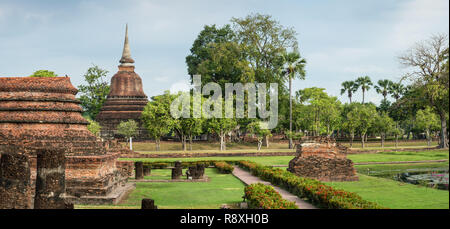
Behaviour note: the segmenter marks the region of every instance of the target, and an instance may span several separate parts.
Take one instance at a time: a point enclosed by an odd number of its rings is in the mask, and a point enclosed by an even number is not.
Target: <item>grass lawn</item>
[[[327,182],[328,185],[348,191],[357,193],[364,199],[376,202],[386,207],[394,209],[449,209],[449,192],[444,190],[440,190],[399,182],[384,178],[373,177],[359,174],[360,181],[356,182]]]
[[[448,169],[449,167],[449,162],[441,162],[439,163],[428,163],[406,164],[388,164],[366,165],[356,165],[355,168],[357,169],[358,173],[365,174],[366,174],[370,171],[371,175],[376,175],[391,174],[396,173],[394,174],[405,172],[409,170],[433,169]]]
[[[378,162],[401,161],[411,161],[432,160],[449,159],[449,152],[447,151],[437,150],[433,151],[429,151],[419,152],[382,152],[375,154],[358,154],[348,155],[347,157],[356,163],[361,162]],[[248,160],[256,162],[265,165],[269,166],[274,165],[286,165],[295,157],[291,156],[266,156],[262,157],[211,157],[189,158],[123,158],[119,160],[142,161],[146,162],[163,161],[167,161],[171,162],[179,160],[182,161],[216,160],[219,161],[233,161]]]
[[[415,161],[430,160],[434,160],[449,159],[449,151],[437,150],[428,150],[430,151],[414,152],[401,151],[395,152],[380,152],[376,154],[354,154],[346,156],[355,163],[364,162],[377,162],[400,161]]]
[[[154,200],[159,209],[219,209],[222,204],[235,204],[242,201],[243,192],[245,185],[231,174],[219,174],[216,169],[206,169],[205,174],[210,178],[210,182],[202,182],[194,183],[190,182],[184,183],[137,183],[136,189],[131,193],[127,199],[118,205],[96,206],[76,205],[75,207],[79,209],[118,209],[123,208],[130,209],[139,209],[143,198],[150,198]],[[152,174],[156,177],[165,177],[170,176],[170,170],[152,170]]]
[[[294,158],[294,156],[266,156],[262,157],[208,157],[186,158],[120,158],[119,160],[133,161],[154,162],[156,161],[161,162],[168,162],[181,161],[183,162],[208,160],[225,161],[235,161],[248,160],[256,162],[265,165],[269,166],[274,165],[287,165],[290,160]]]
[[[135,151],[147,153],[153,152],[156,153],[171,153],[182,150],[180,142],[170,141],[161,141],[161,151],[156,151],[156,147],[154,142],[149,141],[145,142],[133,142],[133,148]],[[218,142],[214,142],[194,141],[192,148],[193,152],[199,151],[208,152],[219,152],[220,145]],[[227,149],[229,151],[249,150],[257,152],[257,142],[248,143],[250,142],[246,142],[236,143],[232,142],[230,143],[226,143]],[[288,145],[287,141],[278,141],[269,143],[269,148],[263,147],[261,151],[273,152],[276,151],[281,152],[285,152],[279,150],[284,150],[288,152],[293,150],[288,149]],[[426,141],[399,141],[399,148],[415,148],[428,147]],[[365,144],[366,146],[365,150],[382,150],[380,142],[376,141],[377,142],[369,142]],[[388,150],[391,149],[395,149],[395,143],[392,141],[386,141],[384,149]],[[354,142],[353,148],[357,149],[361,148],[361,142]],[[349,146],[349,142],[342,142],[342,145]],[[437,142],[433,142],[432,147],[437,146]],[[121,143],[125,145],[127,143]]]

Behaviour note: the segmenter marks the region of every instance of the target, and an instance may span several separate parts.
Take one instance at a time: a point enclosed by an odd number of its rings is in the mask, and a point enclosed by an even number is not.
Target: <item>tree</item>
[[[352,103],[352,99],[353,95],[358,89],[358,85],[353,81],[346,81],[342,83],[341,95],[342,95],[346,92],[349,99],[350,103]]]
[[[365,102],[365,92],[370,90],[370,89],[373,84],[369,76],[362,76],[364,77],[360,77],[355,81],[358,86],[358,88],[361,88],[363,96],[362,101],[363,105]]]
[[[374,119],[373,122],[373,128],[376,133],[380,134],[381,138],[381,147],[384,148],[384,146],[386,135],[390,133],[394,127],[394,121],[389,116],[386,112],[382,112],[381,114],[377,114]]]
[[[214,82],[219,84],[224,91],[225,89],[225,83],[241,83],[254,82],[254,72],[249,63],[245,58],[241,45],[234,42],[223,42],[221,43],[210,43],[204,50],[207,54],[209,58],[202,61],[197,67],[197,73],[202,76],[202,85],[210,82]]]
[[[296,78],[303,79],[304,81],[306,75],[305,70],[306,60],[302,58],[301,58],[300,54],[296,51],[292,52],[283,54],[284,63],[285,61],[285,66],[282,72],[282,74],[288,77],[289,85],[289,132],[292,133],[292,80]],[[289,137],[289,149],[293,149],[293,144],[292,137]]]
[[[433,35],[429,40],[417,43],[402,55],[399,58],[400,63],[407,67],[412,68],[411,72],[406,75],[405,78],[412,80],[414,87],[421,88],[425,97],[438,115],[439,115],[441,124],[440,141],[439,148],[448,148],[447,126],[446,117],[448,116],[449,106],[449,72],[448,68],[449,56],[449,51],[448,36],[444,34]]]
[[[56,75],[54,72],[47,70],[37,70],[39,71],[35,71],[32,75],[29,76],[32,77],[57,77],[57,73]]]
[[[430,146],[432,141],[431,135],[431,131],[438,130],[439,128],[439,119],[433,110],[429,106],[425,109],[419,110],[416,115],[416,128],[421,129],[419,130],[425,131],[427,140],[427,145]]]
[[[130,150],[132,150],[132,137],[136,136],[137,134],[138,127],[138,123],[134,120],[131,119],[127,121],[122,121],[117,127],[117,133],[122,135],[126,138],[129,139]]]
[[[87,128],[91,133],[97,137],[99,137],[100,132],[101,128],[101,127],[99,123],[95,121],[90,119],[91,118],[87,118],[87,119],[89,123],[89,126],[88,124]]]
[[[397,102],[400,98],[400,97],[404,95],[406,91],[406,89],[403,84],[399,83],[392,83],[388,88],[388,92]]]
[[[259,121],[256,121],[252,122],[248,125],[247,126],[249,133],[256,135],[258,142],[257,149],[260,150],[261,148],[263,139],[267,139],[272,135],[270,130],[262,128],[261,127],[262,123]],[[266,143],[267,148],[269,147],[268,143]]]
[[[357,104],[347,115],[347,117],[350,121],[355,129],[361,136],[362,148],[366,147],[365,146],[365,137],[368,131],[371,127],[373,124],[374,115],[372,114],[376,114],[376,108],[374,105],[370,104]]]
[[[386,79],[384,80],[379,80],[377,85],[374,86],[374,89],[375,87],[377,93],[382,95],[385,101],[387,98],[387,94],[388,96],[389,90],[390,88],[393,83],[392,81]]]
[[[157,96],[152,97],[152,101],[148,102],[143,111],[141,117],[142,121],[148,132],[151,137],[155,139],[156,150],[159,151],[160,149],[160,138],[168,134],[173,127],[174,121],[170,113],[170,104],[172,100],[170,92],[166,91],[163,95]]]
[[[297,50],[298,43],[296,37],[296,32],[291,28],[284,28],[279,22],[275,20],[269,15],[255,14],[251,14],[244,18],[232,18],[231,20],[236,36],[236,40],[245,47],[245,51],[248,56],[248,60],[255,73],[255,78],[257,82],[274,83],[278,83],[280,86],[285,84],[284,77],[282,77],[278,74],[283,65],[282,54],[290,50]]]
[[[91,119],[95,119],[104,103],[105,102],[110,91],[110,86],[106,80],[106,76],[108,71],[102,69],[95,65],[88,69],[84,76],[83,75],[84,79],[88,85],[80,85],[78,86],[80,94],[79,100],[81,101],[81,105],[86,115],[90,117]]]
[[[194,75],[200,74],[198,68],[201,63],[207,60],[212,60],[211,53],[212,53],[210,48],[212,44],[219,44],[225,42],[232,42],[235,35],[230,25],[226,25],[221,28],[217,28],[216,25],[210,25],[212,26],[205,25],[203,29],[197,37],[192,46],[190,50],[190,54],[186,58],[186,63],[188,67],[188,73],[192,80]]]

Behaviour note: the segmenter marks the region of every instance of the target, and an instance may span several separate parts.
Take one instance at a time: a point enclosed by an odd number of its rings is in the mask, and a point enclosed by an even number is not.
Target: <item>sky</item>
[[[449,34],[449,0],[330,0],[313,1],[299,0],[214,0],[147,0],[98,0],[72,1],[44,0],[38,1],[0,0],[0,77],[31,75],[36,70],[45,69],[53,71],[62,76],[69,75],[73,85],[77,86],[83,83],[83,76],[89,67],[96,65],[109,71],[108,80],[116,73],[123,47],[125,24],[128,23],[131,54],[135,61],[136,71],[142,78],[144,91],[149,97],[160,94],[167,90],[174,92],[188,88],[189,80],[185,59],[195,39],[204,26],[214,24],[221,26],[230,23],[230,19],[234,17],[241,18],[253,13],[269,14],[283,26],[292,28],[296,31],[301,55],[307,60],[306,71],[306,80],[296,80],[293,84],[294,91],[309,87],[323,87],[329,95],[338,96],[341,101],[348,102],[346,94],[340,96],[341,82],[348,80],[354,80],[358,77],[368,75],[374,83],[383,78],[398,81],[407,70],[399,64],[397,57],[417,42],[424,40],[435,34]],[[372,88],[366,96],[367,100],[378,104],[382,98]],[[360,101],[363,95],[359,92],[354,95],[354,101]]]

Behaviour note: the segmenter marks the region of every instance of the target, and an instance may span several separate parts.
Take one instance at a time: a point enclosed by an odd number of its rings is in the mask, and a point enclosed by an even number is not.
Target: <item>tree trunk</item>
[[[384,148],[385,136],[385,134],[381,134],[381,147]]]
[[[430,131],[428,130],[426,130],[427,145],[429,148],[431,145],[431,140]]]
[[[130,136],[129,141],[130,150],[133,150],[132,145],[132,136],[131,138]]]
[[[187,150],[186,141],[186,136],[184,135],[183,134],[181,138],[182,140],[182,150],[185,151]]]
[[[365,143],[364,138],[365,140],[365,135],[364,133],[361,137],[362,145],[363,150],[365,147]]]
[[[160,138],[156,138],[158,139],[155,139],[156,147],[156,151],[160,151]]]
[[[366,103],[365,102],[365,91],[363,88],[362,93],[363,91],[362,96],[363,96],[362,100],[362,104]]]
[[[219,137],[220,139],[220,151],[226,150],[224,148],[224,135],[222,132]]]
[[[265,137],[266,148],[269,148],[269,138],[270,137],[266,136]]]
[[[395,137],[395,148],[398,148],[398,134],[396,134]]]
[[[440,137],[440,141],[439,148],[448,148],[447,136],[447,131],[445,111],[440,111],[442,112],[439,112],[441,123]]]
[[[189,150],[192,151],[192,135],[190,135],[189,138]]]
[[[293,149],[292,132],[292,80],[290,74],[289,76],[289,107],[290,105],[289,112],[289,129],[290,133],[289,138],[289,149]]]
[[[354,147],[353,146],[354,137],[354,133],[351,134],[350,148]]]
[[[258,152],[261,148],[262,144],[262,139],[258,138],[258,143],[257,148],[258,146]]]

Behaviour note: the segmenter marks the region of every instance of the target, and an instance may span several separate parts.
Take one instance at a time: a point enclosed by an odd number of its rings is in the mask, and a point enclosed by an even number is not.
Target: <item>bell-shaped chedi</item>
[[[112,138],[116,135],[117,127],[121,121],[127,121],[131,118],[141,124],[140,117],[145,106],[148,102],[148,97],[144,94],[143,89],[142,81],[139,75],[135,73],[134,61],[131,56],[128,38],[128,25],[126,29],[124,45],[122,56],[120,60],[119,71],[111,78],[110,92],[100,112],[95,119],[102,125],[101,134],[102,138]],[[145,129],[141,127],[138,134],[137,139],[143,139],[148,138]]]
[[[121,153],[106,142],[100,140],[87,130],[88,122],[81,116],[82,110],[76,97],[77,90],[71,83],[69,77],[0,77],[0,151],[2,171],[17,171],[7,166],[17,166],[24,163],[24,169],[29,166],[30,182],[25,182],[26,187],[19,186],[20,190],[34,190],[36,178],[38,171],[37,154],[43,150],[61,150],[65,157],[65,199],[75,204],[112,204],[117,202],[134,187],[127,182],[128,177],[122,168],[129,166],[123,162],[117,161]],[[14,208],[26,206],[30,207],[29,197],[18,197],[12,192],[10,196],[23,200],[15,203]],[[1,173],[0,180],[12,180],[16,179],[27,180],[18,175]],[[0,186],[7,183],[0,182]],[[17,203],[24,203],[19,207]],[[13,191],[10,187],[6,190]],[[25,157],[17,157],[21,154]]]
[[[352,161],[346,157],[347,151],[347,147],[341,145],[335,142],[335,140],[329,137],[305,137],[300,140],[300,144],[297,145],[297,156],[289,162],[289,168],[287,170],[301,177],[306,177],[316,179],[322,181],[357,181],[358,177]]]

